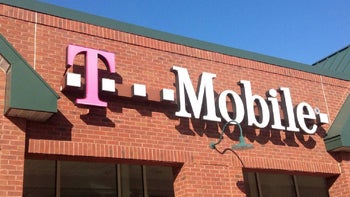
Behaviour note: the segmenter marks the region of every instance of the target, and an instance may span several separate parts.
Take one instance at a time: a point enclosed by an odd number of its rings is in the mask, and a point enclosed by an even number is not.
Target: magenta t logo
[[[86,70],[86,79],[85,77],[86,85],[86,91],[85,98],[77,98],[76,103],[80,104],[97,106],[106,107],[108,102],[100,101],[98,94],[98,79],[99,81],[98,72],[98,58],[100,58],[105,64],[110,73],[115,73],[115,57],[114,53],[111,53],[103,51],[82,47],[78,46],[70,45],[69,44],[67,54],[67,64],[73,67],[74,59],[78,54],[85,54]]]

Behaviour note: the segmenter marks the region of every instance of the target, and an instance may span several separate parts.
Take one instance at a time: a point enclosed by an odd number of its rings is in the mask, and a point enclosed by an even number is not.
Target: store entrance
[[[173,172],[172,167],[164,166],[133,165],[89,162],[61,161],[48,160],[25,160],[24,185],[23,196],[28,197],[36,196],[45,197],[116,197],[170,197],[174,196],[173,185]]]

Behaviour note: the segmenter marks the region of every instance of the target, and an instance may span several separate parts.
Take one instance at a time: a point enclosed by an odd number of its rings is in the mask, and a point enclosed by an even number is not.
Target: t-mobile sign
[[[282,87],[268,90],[265,98],[252,92],[251,82],[246,80],[240,80],[238,84],[241,90],[240,94],[232,90],[224,90],[215,98],[213,81],[217,74],[202,72],[196,91],[194,88],[187,69],[179,66],[174,66],[170,69],[176,75],[176,89],[177,95],[175,99],[173,90],[165,88],[161,90],[162,100],[175,101],[178,106],[178,110],[174,114],[179,117],[201,119],[209,121],[221,122],[223,120],[228,122],[234,120],[240,123],[244,121],[249,126],[254,126],[260,128],[270,127],[277,130],[284,130],[296,132],[303,131],[309,134],[313,134],[317,131],[318,124],[328,123],[328,115],[320,112],[316,107],[316,111],[311,105],[306,102],[302,102],[294,106],[292,101],[290,89],[286,87]],[[115,73],[115,54],[107,52],[73,45],[69,45],[67,52],[67,64],[72,67],[74,59],[78,54],[84,54],[86,63],[85,68],[86,75],[85,80],[85,98],[77,98],[76,103],[79,104],[103,107],[107,107],[107,101],[100,100],[99,95],[99,80],[102,80],[102,91],[107,91],[114,92],[115,88],[115,84],[113,80],[109,79],[100,79],[98,75],[98,58],[102,60],[110,73]],[[71,86],[80,87],[80,74],[69,73],[66,77],[66,85]],[[137,96],[146,96],[146,86],[142,84],[133,84],[133,93]],[[230,113],[227,107],[228,100],[233,109],[233,113]],[[281,112],[283,112],[285,122],[281,120]],[[277,100],[279,94],[281,101]]]

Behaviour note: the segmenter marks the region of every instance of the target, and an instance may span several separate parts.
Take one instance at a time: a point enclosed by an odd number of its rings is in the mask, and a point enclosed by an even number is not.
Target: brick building
[[[349,112],[350,48],[346,47],[311,66],[169,34],[34,1],[1,0],[0,11],[0,78],[0,106],[4,111],[0,123],[0,196],[261,196],[339,196],[345,197],[350,195],[350,159]]]

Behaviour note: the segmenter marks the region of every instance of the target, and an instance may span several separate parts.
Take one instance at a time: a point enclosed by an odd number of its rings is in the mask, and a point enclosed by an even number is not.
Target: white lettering
[[[270,89],[268,92],[269,97],[267,98],[269,102],[270,100],[271,105],[271,107],[270,105],[272,111],[271,115],[273,122],[271,126],[272,129],[280,130],[284,130],[285,128],[286,127],[282,126],[281,121],[280,111],[278,101],[276,97],[277,97],[277,91],[274,89]]]
[[[201,110],[203,104],[204,96],[206,100],[207,114],[203,116],[203,120],[216,121],[221,121],[221,118],[217,117],[216,112],[214,98],[213,79],[217,76],[214,74],[203,72],[199,81],[197,90],[198,92],[196,96],[193,86],[188,73],[187,69],[175,66],[172,66],[172,71],[177,71],[177,90],[179,105],[179,110],[175,114],[176,116],[183,117],[191,118],[191,114],[186,110],[186,93],[187,93],[194,117],[198,120],[200,118]]]
[[[225,90],[218,96],[217,103],[221,118],[216,113],[216,106],[214,93],[213,80],[216,76],[215,74],[204,72],[201,75],[197,87],[197,94],[194,89],[190,77],[186,68],[182,68],[174,65],[171,70],[175,72],[176,76],[176,81],[178,110],[174,114],[179,117],[191,118],[193,113],[194,118],[199,119],[201,115],[204,120],[220,122],[222,118],[227,122],[234,120],[240,124],[246,118],[247,126],[255,126],[259,128],[265,128],[270,124],[272,129],[298,132],[302,130],[309,134],[314,134],[317,129],[317,124],[308,124],[306,120],[316,120],[316,115],[312,108],[308,103],[304,102],[299,103],[296,107],[296,111],[294,112],[291,94],[289,88],[281,87],[279,89],[281,99],[280,104],[277,98],[278,94],[275,89],[270,89],[267,93],[267,98],[265,99],[261,96],[257,95],[253,95],[250,81],[244,80],[240,80],[238,84],[241,86],[241,96],[232,90]],[[229,114],[227,107],[229,98],[233,112]],[[285,125],[282,125],[280,109],[282,109],[284,115]],[[202,106],[207,107],[202,111]],[[191,114],[188,110],[192,109]],[[257,106],[257,115],[255,109]],[[295,119],[297,117],[297,124]]]
[[[221,115],[224,120],[228,122],[233,120],[239,123],[240,123],[243,121],[244,117],[244,107],[243,102],[240,97],[236,92],[229,90],[224,90],[219,96],[218,103],[219,101],[219,108]],[[228,113],[226,99],[228,97],[230,98],[232,105],[233,110],[234,108],[233,114],[236,116],[234,117],[230,117]]]
[[[288,120],[288,126],[285,130],[297,132],[301,131],[296,126],[296,124],[294,114],[292,101],[289,88],[281,87],[279,88],[282,93],[281,95],[284,112],[284,116],[285,120]]]
[[[238,83],[241,85],[242,89],[242,96],[245,102],[245,105],[247,114],[246,114],[249,127],[250,126],[255,126],[259,128],[263,128],[267,126],[269,123],[270,115],[268,106],[266,102],[261,96],[257,95],[252,95],[251,85],[250,81],[242,80]],[[254,107],[255,102],[258,107],[259,113],[259,120],[256,119]]]
[[[298,104],[296,108],[296,114],[298,122],[299,125],[302,130],[309,134],[313,134],[316,132],[317,128],[318,127],[314,124],[312,124],[311,128],[307,128],[309,127],[306,125],[305,119],[314,120],[316,120],[316,115],[314,111],[311,106],[307,103],[306,102],[302,102]]]

